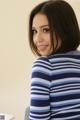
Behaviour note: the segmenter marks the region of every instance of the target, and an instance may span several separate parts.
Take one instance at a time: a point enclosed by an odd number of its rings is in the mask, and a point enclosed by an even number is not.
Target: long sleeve
[[[41,59],[35,60],[37,61],[33,64],[32,71],[31,87],[31,94],[30,98],[31,96],[30,107],[30,114],[29,119],[32,120],[50,120],[50,64],[48,60],[44,57],[39,58]]]

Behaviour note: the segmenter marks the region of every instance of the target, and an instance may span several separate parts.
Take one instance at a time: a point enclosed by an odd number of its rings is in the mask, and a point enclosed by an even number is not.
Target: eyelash
[[[32,33],[33,35],[37,33],[37,31],[36,30],[32,30]]]
[[[44,28],[41,30],[45,33],[48,33],[50,31],[49,28]],[[33,35],[37,33],[37,30],[33,29],[32,32]]]
[[[47,33],[48,31],[49,33],[49,28],[43,28],[43,32]]]

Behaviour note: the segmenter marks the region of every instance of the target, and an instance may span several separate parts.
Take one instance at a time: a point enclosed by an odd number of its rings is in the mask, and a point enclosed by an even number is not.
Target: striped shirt
[[[30,114],[29,119],[32,120],[80,120],[80,52],[78,51],[73,51],[63,54],[57,54],[49,56],[43,56],[37,59],[33,64],[32,70],[31,87],[31,93],[30,110]]]

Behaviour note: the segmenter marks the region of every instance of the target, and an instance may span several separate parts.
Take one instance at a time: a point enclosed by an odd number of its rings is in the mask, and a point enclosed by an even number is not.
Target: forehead
[[[39,13],[35,15],[32,22],[32,27],[37,27],[45,25],[50,25],[48,24],[48,20],[46,16],[46,15]]]

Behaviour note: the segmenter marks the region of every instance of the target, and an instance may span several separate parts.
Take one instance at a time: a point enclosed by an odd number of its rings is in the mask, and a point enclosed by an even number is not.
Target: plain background
[[[31,69],[33,60],[34,62],[35,57],[31,52],[28,43],[28,26],[29,14],[33,7],[40,2],[44,0],[4,0],[0,0],[0,113],[4,113],[13,114],[15,118],[15,120],[23,120],[24,118],[24,113],[26,108],[29,104],[30,94],[30,85],[31,79],[30,81],[31,74]],[[80,0],[68,0],[74,9],[80,26]]]

